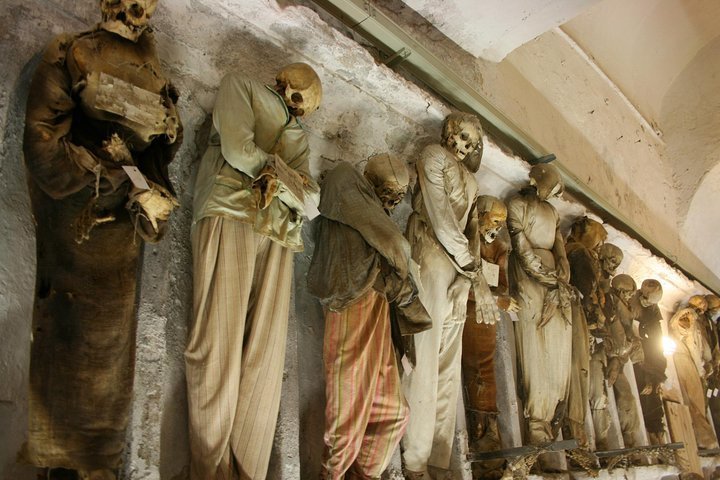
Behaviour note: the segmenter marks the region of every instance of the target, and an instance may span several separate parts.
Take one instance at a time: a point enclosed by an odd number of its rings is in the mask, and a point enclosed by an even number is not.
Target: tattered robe
[[[431,330],[414,335],[417,363],[415,369],[403,377],[403,388],[412,413],[407,431],[402,441],[406,468],[411,471],[422,472],[430,465],[443,469],[449,468],[457,410],[457,396],[460,390],[462,334],[465,318],[453,318],[453,303],[447,292],[460,275],[451,261],[461,267],[473,262],[468,235],[478,230],[471,224],[471,212],[477,193],[477,183],[472,173],[448,151],[439,145],[430,145],[424,149],[417,163],[418,182],[413,195],[413,211],[408,222],[406,235],[412,246],[412,257],[420,266],[422,289],[420,300],[427,308],[433,323]],[[467,288],[464,297],[456,302],[467,302]]]
[[[559,216],[552,205],[539,199],[532,189],[527,189],[511,199],[508,204],[508,226],[513,247],[509,262],[509,275],[512,292],[519,304],[518,321],[515,326],[521,394],[524,404],[529,443],[536,444],[552,441],[555,437],[559,426],[552,421],[563,418],[564,404],[567,400],[571,374],[572,344],[571,308],[569,299],[563,292],[562,287],[548,288],[533,277],[540,271],[558,271],[558,277],[566,279],[569,271],[562,238],[559,231]]]
[[[636,447],[636,435],[640,425],[640,419],[633,391],[624,372],[624,366],[629,360],[643,355],[639,342],[635,340],[632,332],[633,314],[629,307],[618,295],[613,292],[606,296],[607,301],[606,306],[611,315],[607,315],[606,323],[609,335],[605,342],[605,351],[608,361],[608,385],[613,388],[614,392],[619,420],[625,448]]]
[[[126,139],[132,158],[147,179],[172,191],[166,169],[181,141],[163,135],[142,139],[120,123],[96,120],[93,106],[80,104],[72,89],[89,72],[103,72],[162,97],[174,112],[174,91],[162,74],[151,33],[144,33],[136,44],[99,29],[73,36],[59,36],[47,48],[32,80],[26,114],[24,154],[37,237],[37,271],[32,333],[29,402],[29,433],[24,458],[36,466],[81,470],[112,469],[120,466],[133,391],[136,322],[135,311],[137,281],[143,240],[158,241],[167,227],[161,221],[156,230],[138,210],[128,208],[130,181],[119,165],[102,150],[102,142],[115,133]],[[114,220],[90,227],[95,219],[112,215]]]
[[[663,354],[662,341],[662,328],[660,322],[663,317],[656,303],[645,308],[640,304],[637,292],[631,301],[631,308],[635,317],[639,323],[639,335],[643,353],[643,361],[634,364],[634,368],[638,391],[642,392],[645,387],[649,385],[653,387],[653,391],[646,395],[641,394],[640,399],[644,422],[648,433],[659,435],[665,431],[664,420],[664,410],[662,400],[655,387],[663,383],[667,378],[665,373],[667,362]]]
[[[711,359],[710,353],[700,331],[701,325],[698,324],[698,314],[691,308],[684,308],[674,314],[669,325],[670,332],[677,342],[677,349],[674,355],[675,364],[684,402],[689,408],[698,447],[702,449],[709,449],[718,448],[718,442],[712,425],[707,416],[707,409],[705,391],[702,376],[704,362]]]
[[[324,478],[341,480],[348,471],[359,478],[379,478],[388,465],[407,425],[409,409],[401,391],[399,371],[391,336],[389,300],[407,301],[409,290],[400,293],[394,286],[399,283],[388,276],[393,276],[401,282],[410,283],[408,276],[410,245],[384,210],[370,183],[348,163],[342,163],[325,175],[319,208],[321,215],[317,221],[316,247],[308,273],[308,288],[325,306],[325,328],[323,354],[326,381],[325,452],[323,459]]]

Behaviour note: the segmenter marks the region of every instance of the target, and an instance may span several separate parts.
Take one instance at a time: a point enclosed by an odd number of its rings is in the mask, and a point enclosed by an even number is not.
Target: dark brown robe
[[[135,312],[137,281],[143,240],[156,241],[164,234],[165,221],[155,230],[143,215],[127,207],[131,184],[126,174],[102,149],[102,142],[115,132],[126,140],[134,161],[147,178],[172,192],[166,169],[181,141],[157,135],[149,144],[133,143],[132,132],[114,122],[91,119],[75,94],[69,63],[82,70],[81,60],[92,59],[92,67],[162,96],[170,104],[177,100],[168,82],[162,78],[152,36],[147,32],[135,44],[106,31],[96,30],[75,36],[61,35],[48,46],[33,78],[28,99],[24,143],[24,154],[37,239],[37,271],[31,347],[29,437],[24,454],[26,461],[39,466],[89,470],[118,467],[121,459],[130,409],[134,372],[136,319]],[[94,219],[113,216],[113,220],[88,230],[85,226]],[[99,164],[103,167],[94,172],[90,168]],[[79,244],[82,236],[90,236]]]

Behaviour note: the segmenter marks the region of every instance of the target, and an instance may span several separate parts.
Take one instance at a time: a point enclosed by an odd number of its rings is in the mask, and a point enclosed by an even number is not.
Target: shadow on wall
[[[1,160],[0,171],[0,209],[3,213],[0,217],[0,229],[5,232],[0,249],[3,253],[1,286],[2,296],[0,303],[0,335],[3,345],[0,349],[0,394],[0,422],[4,439],[0,444],[0,479],[30,478],[35,469],[15,463],[16,456],[27,436],[27,419],[29,352],[35,272],[35,235],[29,202],[22,148],[25,111],[30,79],[41,57],[37,53],[23,67],[18,77],[12,86],[7,101],[7,114],[2,123],[3,134],[0,149]]]

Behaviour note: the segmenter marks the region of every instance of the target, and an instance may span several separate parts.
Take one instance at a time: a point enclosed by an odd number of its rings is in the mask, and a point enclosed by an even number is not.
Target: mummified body
[[[677,342],[677,349],[674,355],[675,364],[684,402],[689,408],[698,447],[702,449],[718,448],[717,439],[712,425],[707,416],[706,392],[706,373],[712,360],[712,354],[701,330],[700,318],[705,312],[707,308],[707,302],[703,296],[695,295],[689,299],[688,306],[677,311],[673,316],[668,329]]]
[[[624,366],[630,359],[633,363],[642,361],[642,348],[639,340],[633,334],[633,315],[629,303],[636,290],[636,285],[631,276],[624,274],[618,274],[612,280],[610,294],[606,296],[606,334],[604,344],[604,348],[607,358],[607,365],[605,376],[609,387],[613,387],[624,446],[628,448],[636,446],[637,433],[640,426],[640,419],[633,391],[624,371]]]
[[[571,371],[571,353],[572,338],[570,292],[568,285],[569,269],[562,237],[559,231],[557,210],[546,200],[562,192],[562,181],[556,169],[550,165],[536,165],[530,171],[531,186],[523,190],[508,202],[508,226],[513,248],[509,262],[510,286],[519,305],[518,320],[515,325],[516,339],[521,379],[520,385],[527,422],[527,442],[536,444],[553,441],[559,425],[553,422],[567,398]]]
[[[195,186],[192,237],[193,261],[193,313],[185,355],[190,434],[191,464],[190,477],[194,480],[240,478],[264,479],[267,472],[280,403],[293,265],[293,252],[302,250],[303,197],[318,190],[309,173],[309,150],[306,135],[297,118],[318,109],[322,95],[320,79],[310,65],[295,63],[282,67],[273,88],[234,72],[228,73],[221,82],[213,111],[213,125],[207,149],[200,163]]]
[[[175,109],[176,93],[162,73],[151,33],[144,28],[156,2],[136,2],[138,8],[124,13],[124,24],[115,15],[127,6],[123,3],[110,7],[103,3],[103,24],[87,33],[60,36],[48,46],[33,79],[27,107],[24,152],[37,235],[37,275],[30,377],[30,430],[25,458],[35,465],[87,471],[116,469],[121,460],[132,392],[136,323],[134,308],[139,257],[143,240],[158,241],[165,230],[165,222],[175,204],[166,169],[180,143],[180,127]],[[134,188],[121,166],[137,165],[151,187],[148,191]]]
[[[661,284],[656,279],[645,279],[630,301],[630,305],[633,316],[639,323],[639,335],[643,353],[642,360],[634,364],[634,368],[644,421],[651,444],[664,444],[664,435],[665,429],[663,420],[664,412],[661,394],[661,387],[666,378],[665,373],[667,362],[663,354],[662,341],[662,327],[660,323],[662,315],[657,304],[661,299],[663,293]]]
[[[409,177],[405,163],[390,155],[376,155],[368,161],[364,177],[348,163],[341,163],[325,175],[319,208],[321,215],[317,222],[316,248],[308,274],[309,291],[319,297],[325,308],[325,328],[323,354],[326,384],[325,447],[322,477],[328,479],[357,478],[379,478],[389,463],[407,425],[409,410],[401,390],[399,370],[391,336],[390,309],[391,301],[401,308],[411,304],[417,291],[410,266],[410,246],[388,214],[404,195],[408,187]],[[430,327],[429,317],[424,311],[425,326]]]
[[[408,222],[407,236],[412,246],[412,258],[420,265],[423,290],[420,297],[432,320],[432,329],[413,336],[417,361],[416,368],[403,378],[403,387],[412,412],[406,434],[403,439],[405,466],[412,474],[423,475],[429,465],[443,470],[449,467],[455,427],[457,396],[460,390],[462,334],[469,284],[462,275],[461,266],[474,271],[476,262],[470,249],[472,210],[477,192],[477,183],[466,163],[481,142],[481,128],[477,118],[466,114],[451,114],[446,119],[443,129],[443,143],[425,147],[417,162],[418,182],[413,198],[413,212]]]
[[[496,401],[496,383],[495,376],[496,324],[477,317],[473,291],[468,301],[467,318],[463,332],[462,371],[470,446],[473,451],[490,451],[499,450],[501,446],[497,422],[498,411]],[[507,278],[507,260],[509,245],[508,239],[497,238],[500,231],[506,224],[507,210],[503,202],[495,197],[485,195],[478,197],[475,210],[478,216],[478,232],[473,250],[476,256],[488,263],[483,263],[483,271],[496,270],[496,282],[488,283],[497,299],[498,308],[508,311],[517,311],[516,301],[510,297]],[[473,475],[478,478],[490,478],[502,475],[504,460],[487,462],[477,462],[473,464]],[[486,275],[494,279],[494,274]]]
[[[596,420],[599,416],[607,417],[607,397],[605,391],[604,374],[605,354],[601,344],[590,345],[589,338],[590,326],[594,331],[604,326],[604,317],[602,310],[604,303],[604,293],[600,290],[601,272],[598,251],[607,236],[607,232],[599,222],[583,217],[574,222],[566,246],[567,255],[571,270],[570,281],[582,295],[581,305],[574,299],[573,334],[572,373],[568,409],[568,425],[573,437],[579,440],[579,445],[585,449],[588,445],[585,424],[586,408],[589,400],[593,411],[597,445],[599,449],[605,446],[602,441],[607,433],[607,428],[602,428],[600,423],[610,423]]]

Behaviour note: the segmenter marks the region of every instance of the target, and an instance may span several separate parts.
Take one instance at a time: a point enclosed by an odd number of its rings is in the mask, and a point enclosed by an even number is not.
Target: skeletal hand
[[[153,185],[150,190],[141,190],[134,188],[130,195],[133,201],[139,205],[142,209],[142,213],[148,220],[151,224],[155,232],[159,231],[158,224],[159,221],[166,221],[173,209],[179,205],[176,199],[168,192],[158,185]]]
[[[455,280],[448,289],[448,298],[452,305],[452,315],[454,320],[463,320],[466,318],[467,310],[467,303],[469,291],[471,283],[467,278],[461,275],[458,275]]]
[[[654,389],[652,384],[646,384],[642,390],[641,389],[640,395],[650,395],[653,391]]]
[[[503,295],[498,297],[497,302],[498,307],[504,311],[509,312],[517,312],[520,308],[518,302],[512,297],[508,295]]]
[[[103,141],[102,146],[103,151],[107,153],[110,159],[121,165],[134,165],[133,157],[126,144],[117,133],[113,133],[109,139]]]

